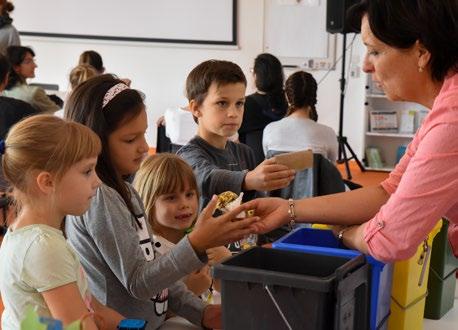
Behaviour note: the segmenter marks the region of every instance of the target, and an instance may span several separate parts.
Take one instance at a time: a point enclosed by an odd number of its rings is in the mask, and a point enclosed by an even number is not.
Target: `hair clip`
[[[104,96],[102,104],[102,109],[115,97],[120,93],[125,90],[130,88],[124,83],[118,83],[110,88],[106,93]]]
[[[5,144],[5,140],[0,140],[0,153],[2,156],[5,152],[6,145]]]

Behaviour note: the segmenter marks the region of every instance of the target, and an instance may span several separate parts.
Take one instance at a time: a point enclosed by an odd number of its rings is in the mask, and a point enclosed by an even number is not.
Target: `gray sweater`
[[[148,321],[147,329],[156,329],[164,322],[168,305],[173,312],[187,319],[195,324],[200,326],[205,305],[199,298],[190,292],[180,280],[189,273],[202,267],[205,260],[200,260],[191,246],[186,236],[167,254],[162,256],[155,251],[148,257],[153,260],[147,261],[147,255],[154,244],[149,241],[152,231],[146,220],[142,202],[135,190],[129,185],[135,217],[129,210],[119,194],[112,188],[102,184],[93,200],[89,209],[82,217],[68,216],[66,220],[66,232],[68,240],[77,252],[88,277],[89,286],[93,295],[102,303],[119,312],[126,317],[144,319]],[[142,227],[144,235],[140,241],[137,231],[141,232],[139,223],[143,223]]]
[[[221,193],[225,191],[231,191],[237,194],[240,194],[245,176],[249,170],[253,170],[256,166],[256,162],[254,154],[250,147],[240,143],[235,143],[231,141],[227,141],[225,149],[221,149],[214,147],[198,136],[196,136],[180,149],[177,153],[190,164],[196,176],[199,190],[201,196],[200,205],[201,209],[207,205],[213,195]],[[255,191],[244,191],[244,201],[255,198]]]

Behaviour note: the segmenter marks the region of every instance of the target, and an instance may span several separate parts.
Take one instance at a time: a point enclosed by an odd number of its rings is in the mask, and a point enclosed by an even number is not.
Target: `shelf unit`
[[[419,104],[406,102],[394,102],[387,99],[382,90],[378,89],[372,82],[371,78],[368,74],[367,79],[365,101],[365,130],[363,139],[364,141],[364,150],[366,151],[368,147],[373,147],[378,149],[382,160],[382,166],[376,168],[369,166],[366,154],[363,160],[366,170],[384,171],[389,172],[394,168],[397,162],[398,146],[405,146],[409,144],[413,138],[416,131],[420,125],[422,120],[427,113],[427,109]],[[370,114],[372,111],[381,112],[395,112],[397,118],[398,128],[388,132],[378,131],[371,130],[370,119]],[[401,122],[403,118],[402,113],[406,111],[415,111],[413,130],[409,132],[400,132],[400,127],[403,126]]]

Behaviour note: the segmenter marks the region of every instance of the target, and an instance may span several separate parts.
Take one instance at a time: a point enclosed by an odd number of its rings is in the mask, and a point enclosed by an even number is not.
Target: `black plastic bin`
[[[264,248],[256,247],[243,252],[214,267],[213,272],[214,277],[221,279],[223,329],[228,330],[254,330],[311,329],[316,330],[323,329],[368,329],[368,306],[369,266],[362,255],[352,259]]]

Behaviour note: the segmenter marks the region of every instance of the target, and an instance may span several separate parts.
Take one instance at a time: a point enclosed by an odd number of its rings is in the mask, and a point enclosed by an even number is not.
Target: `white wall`
[[[231,60],[240,65],[249,80],[248,92],[253,92],[253,84],[249,70],[256,55],[263,51],[263,0],[252,0],[248,1],[239,1],[238,26],[239,47],[219,48],[140,44],[83,40],[53,39],[30,37],[22,37],[22,44],[30,46],[35,50],[38,67],[35,81],[45,83],[58,83],[62,90],[68,87],[68,74],[72,67],[76,65],[80,52],[89,49],[94,49],[102,55],[107,71],[132,80],[132,87],[143,91],[146,95],[146,103],[148,108],[149,124],[147,139],[151,146],[155,146],[156,138],[155,121],[167,107],[185,104],[184,83],[187,75],[194,66],[207,59],[212,58]],[[349,78],[345,105],[344,132],[354,150],[361,157],[363,130],[364,73],[358,78]],[[319,87],[318,104],[319,121],[338,130],[340,91],[339,87],[340,63],[336,70],[331,72]],[[358,36],[352,53],[361,59],[363,55],[363,47]],[[317,71],[314,75],[318,81],[325,72]],[[341,47],[338,43],[337,56],[341,54]]]

